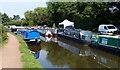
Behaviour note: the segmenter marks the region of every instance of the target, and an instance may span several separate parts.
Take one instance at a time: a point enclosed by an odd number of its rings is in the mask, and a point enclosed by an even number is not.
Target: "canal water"
[[[44,37],[41,36],[42,41],[41,42],[40,44],[32,43],[34,42],[30,43],[27,43],[31,52],[33,55],[34,56],[35,56],[37,61],[39,62],[42,67],[47,68],[64,68],[62,69],[66,68],[72,70],[76,69],[77,68],[120,68],[120,57],[103,51],[101,50],[90,48],[90,47],[86,45],[82,45],[78,43],[62,38],[56,37],[52,38]]]

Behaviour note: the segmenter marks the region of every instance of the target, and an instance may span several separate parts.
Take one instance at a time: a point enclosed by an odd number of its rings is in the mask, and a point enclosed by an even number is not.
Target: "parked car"
[[[113,25],[109,24],[101,24],[103,25],[99,25],[98,32],[101,34],[114,33],[114,34],[117,33],[118,29]]]

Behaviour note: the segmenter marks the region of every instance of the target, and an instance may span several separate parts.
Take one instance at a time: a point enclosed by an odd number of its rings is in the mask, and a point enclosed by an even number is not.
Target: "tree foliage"
[[[6,13],[2,14],[1,12],[2,16],[2,23],[9,22],[10,20],[7,14]]]
[[[18,15],[13,15],[13,20],[20,20],[20,16]]]
[[[120,19],[118,18],[120,18],[119,14],[120,14],[120,3],[118,2],[55,2],[51,1],[53,2],[47,2],[47,7],[38,7],[33,10],[34,11],[30,10],[29,10],[24,13],[25,18],[26,19],[22,20],[22,25],[28,25],[33,26],[42,25],[46,25],[52,27],[54,23],[54,26],[59,27],[59,25],[58,24],[66,19],[75,23],[75,28],[78,28],[86,30],[93,30],[95,28],[99,28],[97,27],[101,24],[108,24],[120,25],[119,22],[120,24]],[[5,14],[4,13],[2,20],[3,18],[3,22],[9,21],[9,19],[7,15]],[[111,7],[114,6],[118,8],[119,10],[118,10],[114,12],[114,9],[112,12],[108,9]],[[20,19],[18,18],[20,17],[16,18],[16,19]]]
[[[3,25],[12,25],[21,26],[21,22],[5,22],[7,23],[3,23]]]
[[[118,7],[120,10],[120,3],[114,2],[115,3],[103,2],[49,2],[47,3],[48,7],[48,15],[50,16],[51,22],[52,20],[54,24],[55,23],[58,27],[58,23],[62,22],[65,19],[69,19],[67,20],[71,21],[75,23],[75,28],[79,28],[89,30],[93,30],[91,29],[96,28],[99,26],[97,25],[104,24],[110,24],[119,25],[120,19],[117,18],[120,18],[120,16],[117,16],[120,14],[119,11],[115,12],[116,13],[112,13],[109,11],[109,7],[114,6]]]
[[[38,7],[34,9],[34,11],[29,10],[31,11],[26,11],[24,14],[25,17],[28,23],[31,22],[33,22],[33,25],[49,25],[50,20],[49,19],[47,11],[47,8],[45,7]]]

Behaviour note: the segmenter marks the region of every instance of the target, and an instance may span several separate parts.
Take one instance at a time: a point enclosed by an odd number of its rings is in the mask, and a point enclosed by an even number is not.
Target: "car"
[[[101,24],[100,26],[99,24],[98,32],[101,34],[113,33],[116,34],[118,30],[114,25],[110,24]]]

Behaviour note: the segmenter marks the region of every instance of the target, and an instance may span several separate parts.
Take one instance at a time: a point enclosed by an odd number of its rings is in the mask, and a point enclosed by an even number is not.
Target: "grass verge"
[[[0,48],[4,46],[8,41],[8,39],[7,32],[8,32],[7,28],[5,28],[1,23],[0,25]]]
[[[12,34],[18,38],[20,44],[19,49],[22,54],[21,59],[21,60],[23,64],[23,68],[30,69],[28,68],[32,68],[33,70],[33,68],[37,69],[38,68],[42,68],[38,70],[44,70],[40,65],[34,56],[33,56],[28,48],[28,47],[25,41],[20,37],[12,33],[10,34]]]
[[[0,42],[0,48],[1,48],[6,44],[8,43],[8,39],[7,39],[4,41]]]

